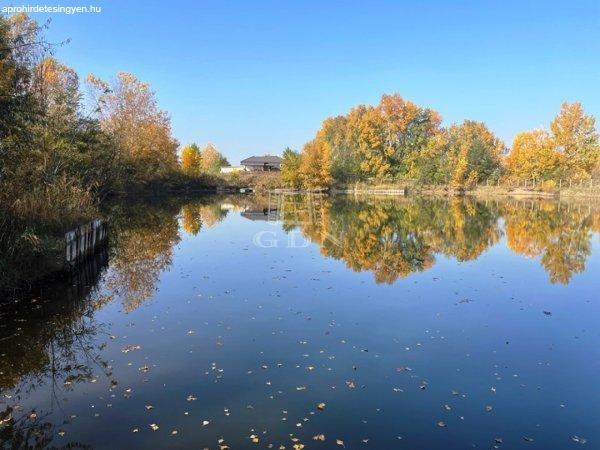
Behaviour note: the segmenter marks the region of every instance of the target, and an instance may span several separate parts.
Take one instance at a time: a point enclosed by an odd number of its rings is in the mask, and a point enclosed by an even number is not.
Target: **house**
[[[281,166],[282,158],[277,156],[269,155],[265,155],[263,156],[253,156],[245,159],[241,161],[242,166],[248,171],[256,172],[273,171],[279,171]]]

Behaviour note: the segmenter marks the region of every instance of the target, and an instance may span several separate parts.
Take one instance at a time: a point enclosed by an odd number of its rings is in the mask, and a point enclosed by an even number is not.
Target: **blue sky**
[[[470,119],[482,120],[508,144],[519,130],[547,125],[564,100],[582,102],[586,111],[600,118],[600,5],[599,1],[469,1],[244,1],[156,1],[90,0],[89,4],[103,7],[100,14],[54,15],[48,35],[54,41],[71,38],[71,42],[58,50],[55,56],[76,69],[82,78],[90,72],[108,79],[121,70],[132,72],[153,86],[161,107],[171,113],[174,135],[182,142],[214,143],[234,163],[251,154],[280,153],[286,145],[298,149],[314,135],[324,117],[345,113],[357,103],[376,104],[382,93],[396,93],[440,112],[445,124]],[[84,2],[45,0],[47,5],[88,5]],[[28,3],[0,0],[0,5]]]

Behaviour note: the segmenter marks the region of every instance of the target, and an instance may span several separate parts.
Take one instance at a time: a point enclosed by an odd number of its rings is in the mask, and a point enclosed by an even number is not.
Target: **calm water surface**
[[[117,205],[110,209],[111,241],[109,248],[88,262],[72,281],[45,283],[21,300],[6,298],[0,314],[0,448],[129,448],[220,449],[271,448],[340,448],[407,449],[528,448],[537,449],[600,448],[600,205],[541,201],[499,201],[345,198],[273,196],[169,200],[157,204]]]

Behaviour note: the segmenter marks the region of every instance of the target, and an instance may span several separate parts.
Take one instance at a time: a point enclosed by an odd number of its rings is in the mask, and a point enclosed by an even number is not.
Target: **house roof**
[[[241,161],[241,165],[253,165],[274,164],[281,164],[282,160],[279,156],[267,155],[262,156],[253,156],[245,159]]]

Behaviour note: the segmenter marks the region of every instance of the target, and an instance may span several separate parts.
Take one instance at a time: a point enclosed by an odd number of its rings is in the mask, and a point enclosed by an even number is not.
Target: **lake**
[[[276,449],[347,448],[399,449],[534,448],[541,449],[600,448],[600,294],[600,204],[588,201],[389,198],[269,195],[178,199],[111,205],[108,209],[110,244],[84,263],[74,277],[36,283],[29,294],[5,298],[0,308],[0,448],[71,448]]]

